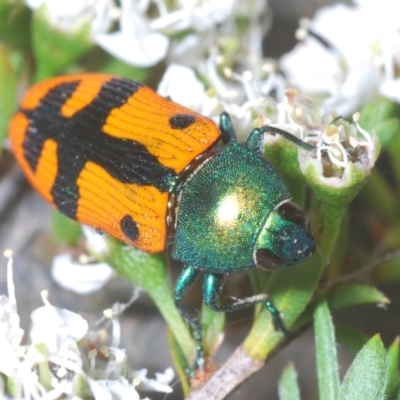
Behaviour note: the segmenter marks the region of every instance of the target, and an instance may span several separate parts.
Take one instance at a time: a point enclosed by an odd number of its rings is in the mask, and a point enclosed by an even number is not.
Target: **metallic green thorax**
[[[290,195],[281,177],[273,167],[254,151],[231,140],[224,148],[189,179],[182,188],[177,219],[175,257],[188,265],[194,266],[199,269],[223,274],[240,272],[256,267],[253,254],[257,238],[268,216],[277,205],[290,199]]]

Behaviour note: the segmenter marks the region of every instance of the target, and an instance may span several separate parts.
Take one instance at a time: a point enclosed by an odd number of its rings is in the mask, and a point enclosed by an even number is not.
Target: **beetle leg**
[[[187,267],[183,269],[180,275],[177,280],[174,293],[174,298],[175,304],[178,310],[182,316],[191,326],[193,330],[193,335],[196,343],[195,370],[203,368],[204,362],[204,355],[202,343],[202,331],[200,322],[198,316],[193,316],[186,310],[182,306],[181,302],[182,298],[188,291],[192,286],[200,275],[201,271],[191,266],[187,266]]]
[[[224,143],[228,143],[231,140],[236,140],[236,134],[230,117],[228,113],[224,112],[220,113],[219,128],[222,134],[222,138],[224,142]]]
[[[207,273],[204,278],[203,285],[203,291],[204,301],[206,305],[215,311],[230,312],[245,308],[258,303],[264,302],[266,307],[271,314],[275,329],[282,332],[286,335],[288,332],[281,317],[278,309],[276,309],[271,300],[266,295],[262,295],[249,297],[236,301],[235,303],[221,306],[217,304],[223,284],[224,275],[215,273]]]
[[[252,151],[258,155],[262,156],[263,152],[263,150],[264,132],[260,129],[256,128],[252,130],[247,139],[245,145],[248,149]]]

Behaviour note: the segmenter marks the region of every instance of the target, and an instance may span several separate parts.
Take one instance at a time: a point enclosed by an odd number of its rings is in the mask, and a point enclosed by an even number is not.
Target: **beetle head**
[[[313,236],[311,232],[309,223],[305,215],[297,205],[289,201],[286,201],[275,208],[269,215],[257,239],[253,255],[257,267],[269,270],[276,270],[286,266],[301,262],[314,253],[316,244]]]

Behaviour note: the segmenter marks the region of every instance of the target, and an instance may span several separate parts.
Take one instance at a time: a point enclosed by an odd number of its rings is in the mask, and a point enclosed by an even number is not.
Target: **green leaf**
[[[219,312],[214,311],[208,307],[204,303],[202,307],[201,318],[201,323],[203,331],[203,344],[206,357],[213,357],[222,341],[224,327],[225,325],[225,313]]]
[[[391,169],[394,173],[394,177],[396,180],[397,191],[399,191],[400,189],[400,160],[399,153],[398,149],[400,148],[400,128],[397,132],[397,135],[394,136],[390,143],[390,146],[388,146],[387,151],[389,155],[391,167]]]
[[[285,326],[289,329],[304,310],[313,293],[318,282],[323,262],[320,252],[313,256],[304,263],[272,273],[265,292],[270,296],[275,307],[281,312]],[[250,332],[244,343],[244,349],[252,358],[262,360],[266,358],[269,354],[283,338],[283,332],[275,330],[270,313],[264,306],[257,316]]]
[[[54,235],[56,240],[59,244],[71,246],[75,246],[83,234],[80,224],[55,209],[52,214],[52,227]]]
[[[188,362],[180,346],[171,330],[172,329],[168,329],[168,335],[167,335],[172,359],[177,373],[180,379],[183,391],[186,397],[188,395],[190,390],[189,383],[187,379],[188,375],[188,371],[190,371],[192,367]]]
[[[101,68],[100,71],[106,73],[120,76],[131,79],[138,82],[144,82],[150,74],[151,70],[150,68],[144,68],[130,65],[122,61],[115,58],[111,58],[106,65]]]
[[[381,97],[377,99],[369,102],[361,109],[359,121],[360,126],[368,131],[374,130],[379,138],[382,149],[386,148],[389,144],[394,136],[400,131],[400,123],[399,119],[400,113],[400,107],[398,103],[390,101],[386,98]]]
[[[333,400],[337,399],[339,391],[339,377],[334,328],[327,303],[325,299],[320,298],[314,314],[314,325],[316,348],[317,367],[319,394],[319,399]]]
[[[369,337],[363,333],[351,327],[346,326],[341,324],[336,324],[336,333],[337,341],[344,344],[347,348],[355,354],[357,354],[361,349],[368,341]]]
[[[383,177],[382,172],[376,170],[372,170],[370,177],[367,183],[360,193],[364,201],[368,203],[372,207],[378,211],[380,215],[389,223],[393,218],[395,210],[397,206],[396,199],[394,191],[385,178]],[[379,192],[379,196],[375,195]]]
[[[382,150],[389,147],[394,137],[399,133],[400,129],[400,122],[398,118],[393,118],[385,121],[381,123],[375,127],[375,131],[380,141]]]
[[[173,295],[168,280],[166,272],[166,262],[163,254],[149,254],[122,243],[108,236],[107,241],[109,244],[109,253],[105,260],[111,266],[122,276],[133,284],[143,288],[150,295],[169,326],[189,364],[193,363],[193,359],[195,352],[195,345],[187,327],[180,314],[175,306]]]
[[[355,284],[341,287],[329,293],[327,299],[329,306],[331,310],[337,310],[349,307],[350,306],[362,304],[389,304],[390,300],[382,293],[375,288],[367,285]]]
[[[0,45],[0,154],[2,150],[4,140],[7,134],[7,128],[11,117],[16,107],[16,88],[17,84],[15,72],[10,62],[10,53],[4,46]]]
[[[300,400],[300,390],[298,385],[297,376],[297,372],[293,364],[290,361],[284,369],[279,381],[278,386],[279,400]]]
[[[29,32],[31,19],[31,10],[25,5],[23,1],[17,0],[0,0],[0,41],[8,46],[22,50],[27,49],[30,45],[30,36]]]
[[[282,140],[275,141],[271,144],[264,147],[264,155],[266,159],[276,167],[282,176],[290,191],[293,201],[300,206],[304,206],[305,196],[305,180],[299,166],[298,157],[298,146],[282,138]]]
[[[83,24],[78,29],[73,32],[66,33],[51,25],[48,19],[47,12],[47,8],[44,3],[39,9],[35,10],[32,22],[32,32],[33,48],[37,64],[37,68],[34,80],[37,82],[53,76],[77,60],[89,50],[93,45],[90,38],[90,21]]]
[[[339,400],[375,400],[384,399],[385,395],[387,380],[387,373],[386,352],[379,335],[375,335],[362,349],[357,355],[345,376],[339,394]]]
[[[396,337],[392,344],[389,348],[387,352],[388,376],[388,380],[387,384],[386,393],[388,397],[392,394],[399,383],[399,375],[398,371],[399,361],[399,347],[400,337]]]
[[[354,285],[343,286],[329,293],[326,297],[330,310],[333,311],[339,310],[351,306],[362,304],[386,304],[390,303],[389,299],[377,289],[367,285],[354,284]],[[293,328],[295,330],[299,329],[310,322],[316,306],[316,301],[309,304],[304,312],[296,322]]]

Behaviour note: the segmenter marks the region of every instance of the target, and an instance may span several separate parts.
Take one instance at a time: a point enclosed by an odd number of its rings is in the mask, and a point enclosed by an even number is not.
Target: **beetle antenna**
[[[270,133],[274,135],[277,134],[292,142],[298,146],[303,148],[308,151],[315,153],[317,148],[314,146],[310,144],[303,141],[292,134],[284,130],[271,126],[265,126],[259,129],[264,133]]]

